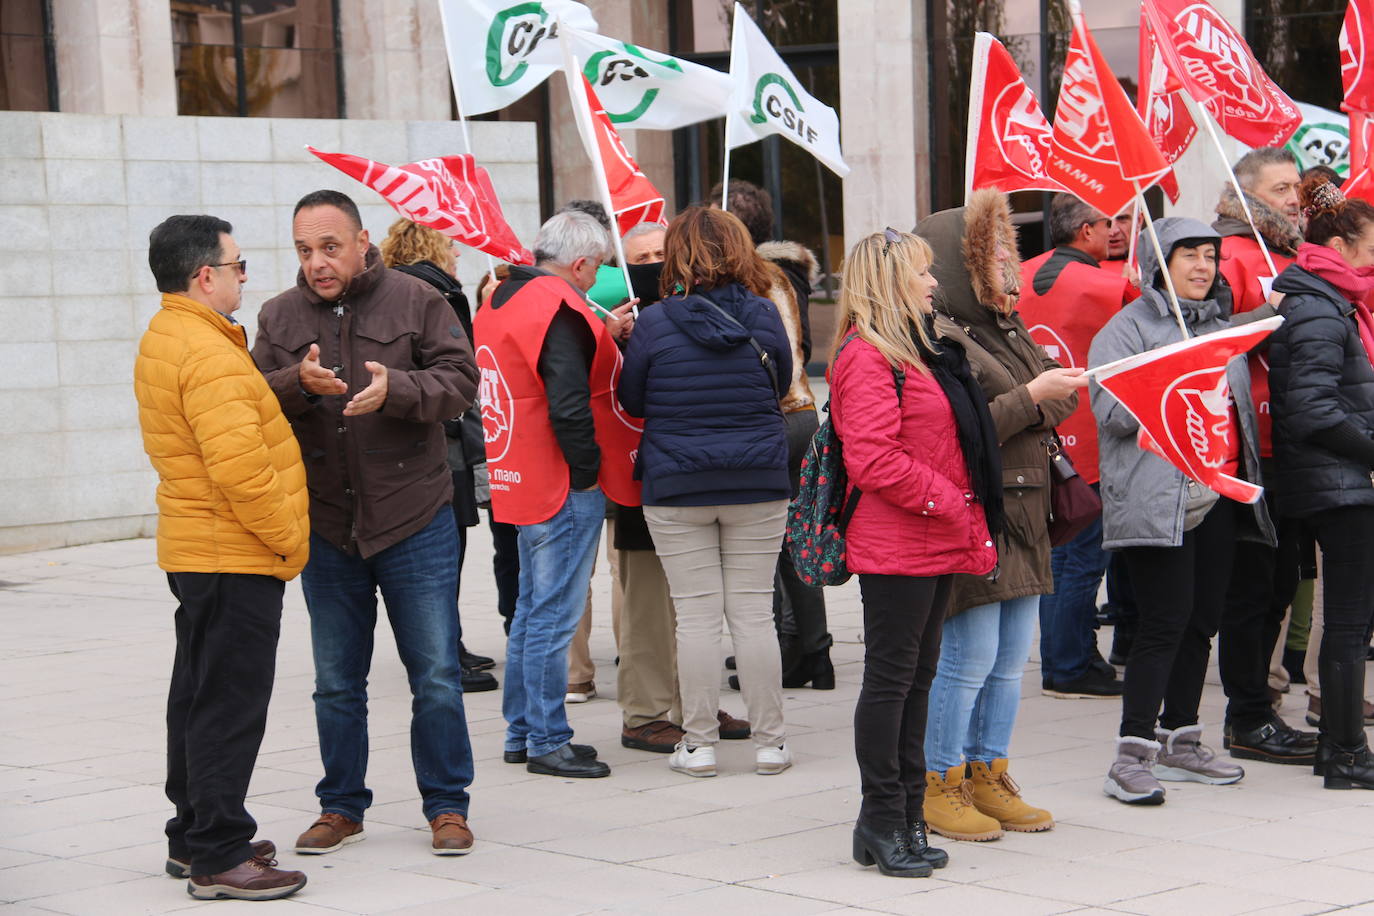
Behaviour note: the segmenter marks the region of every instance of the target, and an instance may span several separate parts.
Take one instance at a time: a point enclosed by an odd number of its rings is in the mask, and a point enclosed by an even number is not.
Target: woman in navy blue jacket
[[[772,618],[773,575],[784,529],[790,489],[784,422],[778,400],[792,373],[792,351],[778,311],[765,295],[772,281],[769,265],[758,256],[743,223],[725,211],[697,207],[680,214],[667,229],[661,286],[666,298],[641,314],[628,346],[617,392],[623,407],[646,421],[638,462],[646,520],[665,571],[675,605],[678,672],[685,736],[669,758],[672,769],[694,776],[714,776],[722,618],[728,622],[756,750],[756,773],[773,775],[791,766],[791,754],[784,746],[780,656]]]

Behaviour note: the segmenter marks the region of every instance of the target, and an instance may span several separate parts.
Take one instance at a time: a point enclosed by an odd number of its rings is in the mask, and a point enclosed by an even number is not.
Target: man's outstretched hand
[[[321,366],[319,359],[319,348],[317,344],[311,344],[309,351],[299,368],[300,384],[303,389],[312,395],[341,395],[347,391],[347,384],[336,376],[334,372]]]
[[[357,416],[380,410],[386,400],[388,388],[388,369],[378,362],[368,361],[363,364],[372,375],[372,382],[350,400],[343,410],[344,416]]]

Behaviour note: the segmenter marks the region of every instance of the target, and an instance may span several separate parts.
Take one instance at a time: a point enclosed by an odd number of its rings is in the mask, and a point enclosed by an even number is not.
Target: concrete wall
[[[291,206],[305,192],[326,186],[343,190],[359,202],[366,227],[379,242],[396,215],[377,195],[306,153],[305,143],[398,164],[461,149],[456,122],[199,118],[0,112],[0,464],[0,551],[17,551],[153,533],[155,477],[142,450],[131,381],[137,341],[160,300],[145,261],[148,230],[172,213],[209,212],[231,221],[249,267],[240,319],[252,339],[260,303],[295,282],[296,262],[290,243]],[[538,189],[533,126],[514,122],[472,123],[475,154],[489,170],[512,227],[528,244],[538,226]],[[485,268],[485,255],[465,251],[459,273],[469,285]]]

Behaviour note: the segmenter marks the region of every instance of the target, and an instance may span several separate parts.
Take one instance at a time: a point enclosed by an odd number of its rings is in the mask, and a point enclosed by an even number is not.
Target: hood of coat
[[[1217,247],[1219,257],[1221,238],[1215,230],[1195,218],[1167,217],[1154,221],[1161,249],[1167,258],[1181,241],[1192,239],[1201,239],[1213,242]],[[1167,289],[1164,285],[1160,264],[1153,245],[1146,239],[1137,247],[1143,291],[1156,306],[1166,313],[1169,307]],[[1206,312],[1205,303],[1210,303],[1222,313],[1229,316],[1231,309],[1231,295],[1219,268],[1206,299],[1194,304],[1197,310]],[[1187,313],[1191,301],[1180,298],[1180,304]]]
[[[914,231],[929,243],[934,254],[932,272],[939,284],[936,294],[937,307],[963,323],[982,324],[995,321],[998,304],[1005,295],[1015,299],[1019,293],[1020,269],[1016,233],[1006,195],[999,191],[985,189],[974,192],[966,206],[936,213],[919,222]]]
[[[1246,201],[1267,247],[1272,251],[1290,258],[1295,256],[1303,240],[1301,234],[1288,218],[1252,195],[1246,193]],[[1214,231],[1222,237],[1238,236],[1253,239],[1255,234],[1246,216],[1234,187],[1227,183],[1216,207],[1217,219],[1213,224]]]
[[[698,291],[686,295],[666,298],[660,304],[666,316],[681,332],[702,346],[715,351],[727,352],[748,341],[755,314],[763,302],[739,284],[733,283],[714,289]]]
[[[800,279],[806,288],[813,288],[818,284],[820,277],[820,266],[814,253],[800,243],[789,241],[768,241],[758,245],[756,251],[763,258],[776,264]]]

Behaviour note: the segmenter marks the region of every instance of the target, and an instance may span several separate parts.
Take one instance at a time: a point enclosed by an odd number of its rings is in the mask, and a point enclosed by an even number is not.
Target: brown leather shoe
[[[187,893],[194,898],[206,900],[221,899],[234,899],[258,901],[278,899],[292,895],[307,883],[306,875],[299,871],[288,871],[275,868],[276,860],[255,856],[228,871],[212,875],[193,876],[188,880]]]
[[[362,823],[333,812],[323,812],[314,824],[297,839],[294,851],[299,854],[316,855],[334,852],[343,846],[363,840],[365,836]]]
[[[751,733],[751,727],[748,721],[736,718],[723,710],[718,710],[719,736],[722,740],[738,740],[750,738]]]
[[[665,720],[656,720],[635,728],[622,727],[621,743],[624,747],[658,753],[671,753],[675,747],[685,736],[681,728]]]
[[[465,855],[471,852],[474,846],[474,837],[466,822],[465,816],[454,812],[444,812],[429,822],[433,834],[432,853],[436,855]]]
[[[166,862],[165,869],[168,875],[175,878],[189,878],[191,874],[191,863],[189,859],[179,859],[169,855]],[[269,840],[256,841],[251,844],[251,852],[254,857],[265,859],[273,859],[276,854],[275,844]]]

